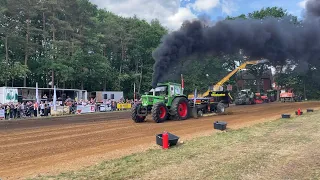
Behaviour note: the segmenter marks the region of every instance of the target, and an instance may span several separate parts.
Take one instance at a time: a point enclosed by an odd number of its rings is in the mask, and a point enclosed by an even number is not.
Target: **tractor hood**
[[[157,102],[163,102],[165,98],[162,96],[145,95],[144,95],[141,96],[142,101],[142,105],[145,106],[152,105]]]

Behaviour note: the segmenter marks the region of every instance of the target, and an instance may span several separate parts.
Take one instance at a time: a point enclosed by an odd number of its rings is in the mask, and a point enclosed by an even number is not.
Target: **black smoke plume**
[[[180,60],[196,53],[221,53],[230,54],[237,53],[241,48],[244,54],[252,59],[256,59],[265,58],[270,60],[273,65],[284,65],[288,59],[293,60],[300,64],[319,61],[320,53],[320,0],[309,0],[306,5],[306,15],[305,20],[300,23],[294,23],[290,17],[286,17],[281,19],[269,17],[263,20],[251,19],[247,19],[225,20],[217,22],[214,26],[208,27],[203,25],[202,21],[185,22],[185,25],[179,30],[171,33],[163,37],[159,46],[153,53],[153,57],[155,60],[152,86],[155,87],[158,82],[165,81],[166,74],[173,68],[177,66]]]

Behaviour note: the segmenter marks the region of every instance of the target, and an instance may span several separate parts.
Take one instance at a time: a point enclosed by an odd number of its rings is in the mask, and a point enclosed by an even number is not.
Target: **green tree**
[[[50,82],[59,87],[85,89],[89,91],[106,90],[123,90],[126,96],[132,96],[133,82],[136,83],[138,91],[143,91],[148,88],[151,81],[153,63],[152,52],[158,45],[162,36],[168,32],[156,19],[150,23],[136,17],[128,18],[121,17],[99,8],[88,0],[10,0],[2,0],[0,4],[0,64],[0,83],[6,85],[11,80],[13,86],[35,86],[35,82],[39,82],[39,87],[49,87]]]

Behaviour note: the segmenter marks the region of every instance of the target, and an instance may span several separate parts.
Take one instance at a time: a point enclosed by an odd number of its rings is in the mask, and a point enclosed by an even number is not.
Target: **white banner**
[[[111,111],[112,109],[111,110],[111,105],[107,104],[104,104],[100,106],[100,111],[102,112]]]
[[[4,93],[5,97],[5,99],[4,103],[17,103],[18,101],[18,89],[14,88],[6,88]]]
[[[80,114],[91,113],[95,112],[95,105],[84,105],[86,106],[82,105],[77,105],[77,112],[76,110],[77,114]]]
[[[5,119],[5,110],[4,109],[0,109],[0,120],[3,119]]]
[[[56,106],[56,110],[54,110],[54,107],[50,107],[51,111],[51,115],[53,116],[57,116],[67,114],[69,114],[70,110],[70,107],[68,106]]]

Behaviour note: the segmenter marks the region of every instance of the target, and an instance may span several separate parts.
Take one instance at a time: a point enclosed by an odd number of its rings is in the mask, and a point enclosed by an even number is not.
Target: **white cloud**
[[[222,13],[224,13],[228,15],[230,15],[235,11],[237,10],[235,3],[235,0],[195,0],[195,3],[193,4],[189,4],[188,6],[197,12],[207,12],[215,8],[220,7],[222,11]]]
[[[137,15],[137,17],[144,19],[149,22],[153,19],[157,18],[162,24],[170,29],[175,30],[179,28],[184,20],[190,20],[196,18],[189,8],[180,7],[180,1],[188,2],[191,0],[120,0],[116,1],[112,0],[91,0],[92,3],[97,4],[100,8],[104,8],[109,11],[121,16],[128,17],[132,17],[133,15]]]
[[[236,5],[233,0],[222,0],[221,4],[222,12],[228,15],[232,15],[232,13],[238,10],[236,7]]]
[[[301,8],[305,9],[306,5],[306,2],[309,0],[304,0],[298,3],[298,4]]]
[[[191,20],[196,18],[198,13],[200,13],[204,11],[208,11],[219,6],[221,3],[221,7],[226,14],[228,14],[232,12],[234,8],[231,2],[233,0],[197,0],[193,3],[189,0],[116,0],[90,0],[92,3],[97,4],[99,8],[103,8],[116,14],[125,17],[131,17],[135,15],[139,18],[144,19],[149,22],[153,19],[157,19],[165,26],[172,30],[178,29],[185,20]],[[180,5],[181,3],[186,4],[185,8]]]
[[[116,0],[118,1],[112,0],[90,0],[92,3],[97,4],[99,8],[103,8],[116,14],[125,17],[132,17],[133,15],[137,15],[137,17],[144,19],[149,22],[153,19],[157,18],[162,23],[166,26],[172,27],[172,24],[169,24],[168,18],[175,15],[175,14],[179,14],[180,9],[180,0]]]
[[[196,18],[196,17],[191,11],[189,8],[180,7],[178,11],[178,12],[173,15],[168,17],[166,24],[169,24],[172,29],[177,29],[182,26],[183,21],[187,20],[191,20]]]
[[[218,6],[220,2],[219,0],[196,0],[194,4],[193,3],[192,8],[194,8],[194,10],[199,11],[207,11],[212,9]]]

